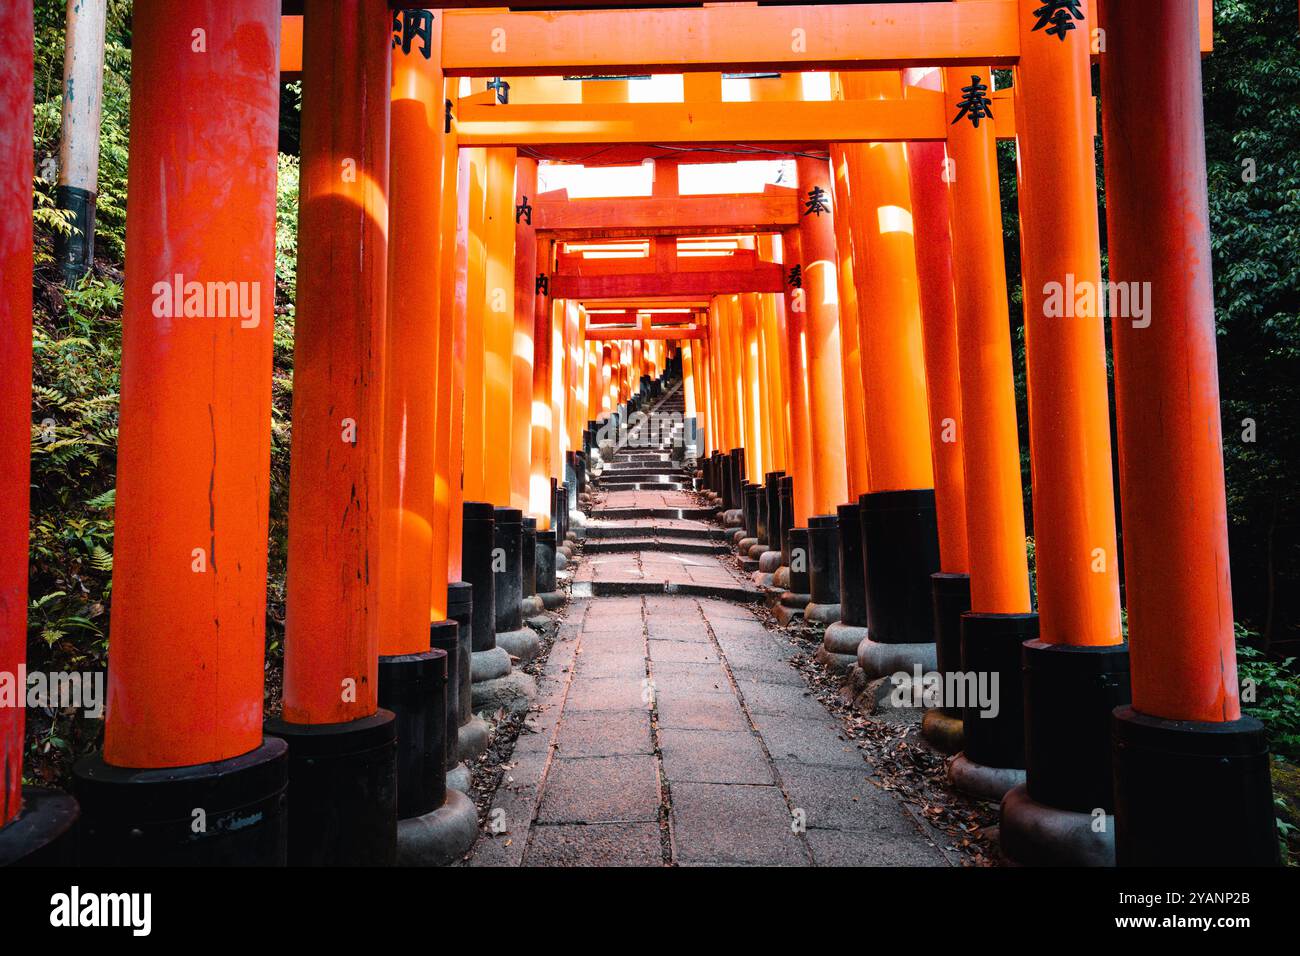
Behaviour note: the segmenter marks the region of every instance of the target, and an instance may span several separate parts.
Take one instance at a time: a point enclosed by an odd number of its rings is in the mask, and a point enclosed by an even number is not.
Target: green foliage
[[[1272,752],[1300,763],[1300,679],[1294,670],[1295,658],[1273,661],[1259,647],[1261,635],[1237,624],[1236,635],[1239,681],[1243,690],[1243,711],[1261,721],[1265,726]]]

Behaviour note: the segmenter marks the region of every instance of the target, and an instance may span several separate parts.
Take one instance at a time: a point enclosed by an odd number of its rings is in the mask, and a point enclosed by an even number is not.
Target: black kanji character
[[[802,274],[801,265],[796,264],[790,269],[787,281],[791,288],[798,289],[802,289]]]
[[[819,216],[824,212],[830,213],[830,207],[825,190],[820,186],[815,186],[813,189],[809,190],[807,199],[805,203],[804,215],[813,214]]]
[[[535,293],[542,295],[549,295],[549,277],[544,273],[539,273],[536,278],[535,285]]]
[[[515,207],[515,221],[518,225],[522,219],[525,224],[532,225],[532,208],[528,201],[527,195],[522,196],[522,202]]]
[[[444,133],[450,134],[451,130],[453,115],[453,103],[451,99],[445,99],[445,116]]]
[[[430,59],[432,53],[433,31],[433,15],[431,10],[423,9],[406,9],[394,13],[392,21],[393,36],[392,41],[393,48],[401,47],[403,53],[409,54],[414,40],[419,39],[423,41],[419,53],[426,59]]]
[[[1085,17],[1080,7],[1081,0],[1047,0],[1042,6],[1032,12],[1038,20],[1032,30],[1037,31],[1046,27],[1045,33],[1050,36],[1055,36],[1063,43],[1068,32],[1076,29],[1073,20],[1084,21]]]
[[[952,124],[954,125],[964,118],[969,118],[974,127],[978,128],[981,118],[995,118],[991,108],[991,101],[985,94],[989,91],[989,87],[982,83],[978,75],[972,75],[972,84],[962,88],[963,98],[958,102],[959,110]]]

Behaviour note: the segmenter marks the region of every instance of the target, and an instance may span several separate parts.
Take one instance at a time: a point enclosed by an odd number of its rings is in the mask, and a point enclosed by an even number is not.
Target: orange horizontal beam
[[[699,272],[651,272],[628,275],[580,276],[551,274],[550,290],[553,297],[581,300],[604,298],[650,296],[708,296],[722,294],[757,293],[779,293],[784,291],[784,273],[780,264],[764,263],[753,269]]]
[[[600,276],[637,274],[644,273],[655,267],[655,260],[647,257],[625,258],[586,258],[571,254],[559,256],[556,272],[563,275]],[[659,272],[709,272],[747,270],[755,268],[760,262],[755,251],[740,249],[729,255],[676,256],[668,254],[659,266]]]
[[[585,336],[587,340],[596,341],[678,340],[704,338],[706,332],[696,324],[674,328],[626,329],[598,329],[588,328]]]
[[[448,75],[491,76],[530,74],[652,73],[709,70],[742,71],[873,69],[958,64],[1013,65],[1019,56],[1019,21],[1017,0],[974,0],[962,3],[882,3],[768,7],[722,6],[681,10],[650,9],[544,12],[448,11],[443,28],[443,69]]]
[[[606,198],[550,200],[540,197],[534,202],[533,221],[536,230],[557,232],[556,238],[573,238],[597,232],[608,235],[604,230],[619,229],[626,234],[640,230],[642,236],[664,231],[679,233],[709,230],[741,233],[779,230],[798,223],[799,206],[796,190],[773,186],[773,191],[765,194],[701,195],[658,198]]]
[[[640,312],[630,310],[623,313],[588,313],[588,323],[589,327],[623,324],[637,325],[647,316],[651,324],[668,325],[688,325],[698,321],[698,313],[678,313],[656,312],[652,310]]]
[[[845,142],[934,141],[946,138],[947,108],[939,94],[913,87],[905,99],[792,102],[775,110],[771,102],[524,104],[511,105],[459,103],[457,136],[461,146],[531,146],[621,143],[663,143],[698,144],[746,142]]]
[[[282,25],[280,54],[281,72],[286,75],[300,72],[302,68],[302,15],[287,15],[282,18]],[[485,59],[481,37],[479,45],[474,51],[468,51],[457,59],[461,71],[468,75],[491,76],[540,72],[531,68],[527,50],[520,51],[516,49],[513,61],[517,61],[513,69],[497,69],[494,65],[483,65],[478,71],[470,71],[464,68],[476,58],[483,64]],[[469,14],[463,12],[452,12],[444,29],[444,59],[452,36],[459,39],[476,31],[481,35],[484,21],[493,19],[505,30],[501,15],[479,13]],[[1198,0],[1200,13],[1201,35],[1201,49],[1205,54],[1213,51],[1213,0]],[[1005,10],[997,10],[994,15],[999,19],[990,39],[996,39],[1002,48],[1014,43],[1015,52],[1011,59],[1018,58],[1018,44],[1013,23],[1010,29],[1010,36],[1005,35],[1006,26],[1004,21],[1009,17],[1013,17],[1015,12],[1009,13]],[[780,63],[789,69],[798,64],[807,64],[804,69],[824,69],[831,68],[815,57],[826,55],[833,51],[812,46],[805,40],[806,55],[814,59],[799,60],[792,55],[781,60]],[[566,6],[563,0],[537,0],[536,5],[554,9]],[[611,64],[622,62],[619,58],[628,56],[621,51],[625,48],[620,43],[618,52],[603,57]],[[675,56],[667,61],[668,71],[678,71],[686,61]],[[887,15],[890,10],[899,10],[901,5],[885,4],[872,4],[876,9],[885,8],[882,14]],[[961,59],[947,61],[954,64],[962,62],[979,63],[979,57],[967,54]],[[896,47],[901,46],[905,39],[905,31],[900,30],[891,40]],[[1012,0],[994,0],[993,6],[1014,7]],[[512,24],[520,17],[529,15],[517,12],[505,15]],[[954,39],[947,39],[944,44],[947,48],[961,46]],[[866,68],[860,56],[853,61],[859,69]],[[604,49],[604,37],[594,45],[592,49]],[[747,63],[755,65],[751,60],[731,61],[728,66],[734,66],[738,63]],[[833,49],[843,54],[844,43],[837,43]],[[932,4],[907,4],[908,7],[932,7]],[[696,45],[703,50],[709,45],[701,39]],[[624,16],[636,16],[640,11],[630,11],[620,14]],[[846,4],[845,14],[851,16],[854,8]],[[934,65],[939,65],[939,58],[930,58],[929,62]],[[660,11],[661,15],[673,16],[674,11]],[[589,6],[608,0],[589,0]],[[493,63],[492,54],[487,54],[486,64]],[[562,50],[554,49],[553,56],[559,56]],[[556,69],[555,72],[586,72],[581,70],[575,71],[567,71]],[[919,62],[914,63],[909,62],[904,65],[927,65]],[[794,11],[811,9],[807,7],[796,7]],[[751,16],[746,12],[732,16]],[[740,47],[741,43],[733,41],[732,46]],[[458,71],[448,68],[449,75]],[[975,4],[962,4],[961,7],[969,7]],[[963,18],[970,11],[962,10]],[[810,39],[814,35],[810,32],[805,35]],[[471,21],[467,19],[471,15],[477,19]],[[619,69],[605,72],[624,72]],[[657,48],[661,50],[665,47],[661,43]],[[757,16],[761,11],[754,11],[753,16]],[[534,32],[539,31],[540,27],[534,26]],[[396,8],[400,5],[395,2],[391,5]],[[985,62],[993,63],[994,59],[990,58]],[[996,65],[1009,65],[1009,61]],[[863,32],[863,28],[859,28],[858,33]],[[818,20],[819,26],[824,21]],[[817,33],[818,39],[823,34]],[[662,6],[670,6],[668,2]],[[788,15],[785,19],[793,18]],[[978,6],[988,5],[983,3]]]

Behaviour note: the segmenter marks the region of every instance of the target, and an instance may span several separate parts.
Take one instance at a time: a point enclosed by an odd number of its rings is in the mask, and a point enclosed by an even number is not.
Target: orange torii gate
[[[256,0],[213,16],[208,31],[260,41],[212,45],[202,64],[186,57],[177,3],[136,0],[132,153],[177,167],[134,170],[129,256],[138,266],[126,286],[114,637],[105,752],[77,769],[90,859],[280,862],[285,778],[295,808],[338,808],[344,792],[368,794],[329,826],[288,831],[298,860],[391,860],[397,832],[382,796],[394,783],[393,715],[379,707],[380,622],[422,603],[383,586],[385,563],[406,554],[418,568],[463,570],[477,604],[511,597],[513,569],[481,576],[450,530],[410,535],[405,515],[385,534],[385,508],[458,525],[455,509],[384,491],[412,454],[443,483],[458,471],[455,454],[395,430],[408,422],[463,423],[466,491],[492,501],[498,526],[518,527],[537,478],[564,476],[556,456],[537,474],[529,411],[557,353],[536,348],[548,329],[571,347],[582,332],[569,301],[651,295],[714,295],[699,358],[718,489],[722,458],[760,442],[742,352],[756,342],[750,295],[784,292],[789,380],[788,432],[802,519],[824,518],[845,503],[859,507],[870,619],[877,561],[907,569],[896,633],[867,620],[879,643],[915,646],[917,582],[961,559],[935,514],[959,515],[908,461],[936,461],[934,392],[953,403],[951,337],[956,332],[960,411],[947,415],[961,435],[971,607],[960,624],[961,669],[1027,677],[1023,715],[1011,690],[1001,720],[983,722],[968,705],[959,784],[1006,795],[1003,840],[1023,859],[1105,860],[1106,841],[1089,835],[1094,808],[1110,809],[1111,721],[1118,741],[1114,806],[1121,863],[1183,862],[1189,811],[1170,811],[1171,796],[1196,791],[1199,862],[1268,862],[1276,857],[1263,735],[1237,704],[1220,443],[1217,408],[1199,88],[1204,13],[1179,0],[1143,5],[1156,30],[1116,0],[1104,3],[1103,116],[1116,274],[1159,286],[1149,325],[1116,328],[1116,376],[1133,666],[1131,707],[1119,611],[1088,68],[1094,3],[1061,4],[1048,22],[1034,0],[554,12],[407,11],[394,18],[384,0],[307,3],[300,45],[304,95],[303,196],[285,711],[265,738],[260,726],[266,510],[231,505],[265,499],[270,325],[157,313],[155,285],[183,269],[191,282],[259,282],[270,316],[276,100],[279,3]],[[849,160],[841,189],[825,159],[800,154],[794,222],[785,197],[762,198],[711,229],[783,232],[781,267],[726,277],[762,287],[701,292],[700,272],[551,276],[552,289],[527,293],[540,252],[522,229],[529,169],[518,147],[753,142],[776,144],[947,143],[951,292],[914,292],[905,324],[888,333],[860,303],[889,290],[873,272],[882,233],[854,202],[873,188]],[[769,104],[491,104],[505,77],[670,70],[896,71],[940,68],[942,85],[910,84],[894,96],[796,104],[776,122]],[[1040,618],[1027,604],[1003,328],[996,328],[997,200],[989,128],[1019,145]],[[429,76],[493,78],[495,89],[460,99],[435,79],[416,98],[427,116],[422,142],[443,201],[420,215],[389,214],[401,194],[390,173],[389,102],[395,50],[427,60]],[[138,795],[177,810],[196,782],[210,782],[225,801],[208,816],[259,803],[260,823],[179,843],[137,816]],[[628,398],[631,348],[578,355],[589,421]],[[443,284],[437,308],[403,313],[391,248],[428,249]],[[655,196],[635,223],[576,222],[557,207],[547,225],[593,238],[650,226],[695,233],[684,203]],[[926,434],[900,440],[871,412],[878,366],[912,377],[907,409]],[[184,161],[236,107],[255,136],[195,174]],[[846,392],[861,388],[867,482],[851,486],[844,465]],[[1191,200],[1127,145],[1133,128],[1182,146],[1169,161],[1195,188]],[[19,569],[4,562],[3,668],[22,660]],[[942,202],[894,175],[909,198],[886,204],[942,243]],[[24,369],[23,301],[5,299],[2,345]],[[165,127],[148,117],[162,97],[214,104]],[[853,320],[865,360],[846,378],[839,327]],[[2,93],[30,116],[30,58]],[[30,234],[4,246],[6,276],[30,266]],[[30,36],[30,14],[5,1],[0,34]],[[1154,408],[1184,425],[1178,448],[1160,448]],[[447,664],[405,626],[394,652]],[[27,158],[9,152],[2,196],[30,177]],[[3,528],[25,527],[25,495],[5,496]],[[991,89],[989,67],[1014,69],[1013,101]],[[841,308],[840,276],[851,261],[858,315]],[[1183,480],[1201,506],[1176,510],[1168,489]],[[879,554],[919,529],[927,538],[913,553]],[[912,263],[924,283],[943,282],[944,262]],[[466,513],[491,540],[493,511],[485,504]],[[427,127],[430,95],[446,102],[445,126]],[[1158,248],[1193,249],[1186,262],[1154,261]],[[432,579],[428,603],[435,617],[449,580]],[[15,815],[17,781],[7,778],[1,808]],[[4,722],[7,767],[22,734]],[[217,195],[230,228],[210,230]],[[1159,562],[1169,541],[1184,544],[1176,562]],[[456,409],[462,348],[465,409]],[[400,357],[411,342],[437,355]],[[1044,840],[1044,820],[1066,835]]]

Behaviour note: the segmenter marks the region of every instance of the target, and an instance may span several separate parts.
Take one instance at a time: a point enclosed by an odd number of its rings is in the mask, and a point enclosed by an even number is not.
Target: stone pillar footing
[[[530,627],[524,626],[513,630],[496,633],[496,641],[498,648],[503,649],[512,657],[518,659],[522,665],[528,663],[537,657],[540,651],[540,639],[537,633]]]
[[[438,809],[421,816],[402,820],[398,823],[396,866],[446,866],[459,860],[471,849],[478,832],[477,812],[474,803],[463,793],[455,789],[447,791],[447,799]]]
[[[1058,809],[1035,801],[1030,797],[1026,786],[1021,784],[1008,791],[1001,801],[999,840],[1003,853],[1014,862],[1028,866],[1111,867],[1115,865],[1114,816]]]
[[[857,663],[858,646],[867,638],[867,628],[838,621],[827,625],[821,645],[816,653],[816,659],[832,670],[839,673],[849,673]]]
[[[963,724],[961,718],[949,714],[940,708],[933,708],[926,711],[922,719],[921,732],[923,737],[936,749],[945,754],[951,755],[961,752],[963,745]]]
[[[0,867],[57,867],[74,866],[77,862],[77,827],[79,808],[76,799],[71,794],[42,788],[24,787],[22,791],[22,809],[17,817],[0,830]]]
[[[1023,769],[992,767],[974,762],[963,752],[949,760],[947,767],[948,782],[953,787],[973,797],[990,802],[1000,802],[1007,792],[1024,783],[1025,773]]]
[[[490,725],[482,718],[475,716],[458,729],[458,754],[459,760],[467,764],[475,761],[487,750],[490,740]]]
[[[529,675],[519,671],[512,670],[504,676],[474,683],[472,693],[475,712],[494,712],[499,709],[521,713],[528,710],[537,693],[536,681]]]
[[[839,621],[841,610],[839,604],[818,604],[810,601],[804,608],[804,619],[809,622],[828,626]]]
[[[472,781],[471,773],[466,763],[461,761],[446,773],[446,786],[448,793],[448,799],[450,799],[450,791],[454,790],[463,793],[469,793]]]
[[[472,684],[503,677],[509,674],[512,668],[509,654],[503,647],[494,647],[490,650],[474,652],[471,657],[471,664]]]
[[[890,676],[899,672],[914,676],[918,666],[922,675],[937,671],[936,646],[933,642],[905,644],[889,644],[877,642],[866,636],[858,646],[855,660],[868,679]]]

